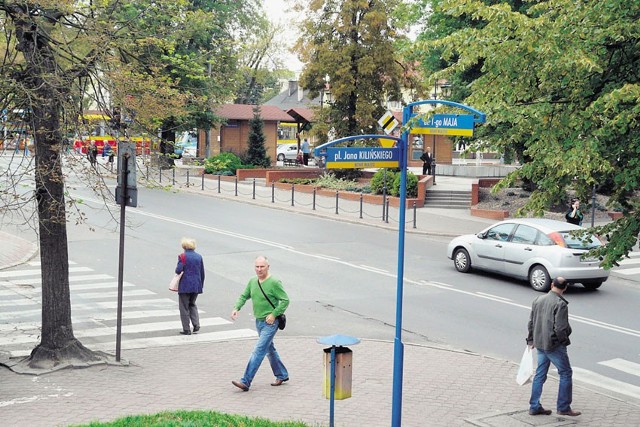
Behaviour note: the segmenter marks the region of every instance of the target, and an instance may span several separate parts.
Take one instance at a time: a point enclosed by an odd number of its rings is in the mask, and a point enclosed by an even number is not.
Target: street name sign
[[[400,156],[399,153],[399,148],[395,147],[388,148],[372,147],[328,147],[326,154],[326,168],[342,168],[346,169],[353,168],[395,168],[399,167]]]
[[[416,134],[442,135],[449,136],[473,136],[474,128],[474,115],[442,114],[435,114],[430,120],[426,122],[421,119],[412,128],[411,133]]]

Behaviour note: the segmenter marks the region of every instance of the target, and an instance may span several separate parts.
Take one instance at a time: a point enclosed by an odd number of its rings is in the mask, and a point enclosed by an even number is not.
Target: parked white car
[[[454,238],[449,244],[447,250],[447,257],[453,260],[456,270],[465,274],[472,269],[484,270],[528,281],[532,288],[541,292],[549,291],[551,279],[561,276],[571,283],[581,283],[586,289],[597,289],[608,279],[609,271],[600,267],[598,259],[583,257],[590,250],[600,247],[602,243],[594,234],[583,240],[571,233],[584,228],[561,221],[537,218],[506,219],[476,234],[465,235]]]
[[[281,144],[277,146],[277,161],[283,161],[286,159],[295,160],[298,156],[298,151],[297,144]]]

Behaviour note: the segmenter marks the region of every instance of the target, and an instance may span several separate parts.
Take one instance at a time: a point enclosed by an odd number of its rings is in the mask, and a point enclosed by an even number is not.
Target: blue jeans
[[[543,385],[547,379],[547,375],[551,362],[557,368],[560,379],[557,401],[557,411],[571,411],[572,395],[572,372],[566,346],[561,345],[553,350],[547,351],[537,349],[538,361],[536,372],[532,384],[532,389],[530,401],[530,411],[536,411],[541,408],[540,399],[542,393]]]
[[[273,340],[278,329],[278,319],[274,323],[270,325],[263,320],[256,320],[256,327],[259,337],[254,349],[251,355],[243,376],[240,381],[249,388],[265,356],[268,358],[273,373],[277,379],[288,379],[288,372],[275,348],[273,344]]]

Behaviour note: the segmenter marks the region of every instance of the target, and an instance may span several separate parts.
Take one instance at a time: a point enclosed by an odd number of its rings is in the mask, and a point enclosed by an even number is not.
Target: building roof
[[[217,109],[215,114],[226,119],[235,120],[250,120],[253,118],[254,114],[253,110],[255,106],[246,104],[224,104]],[[280,108],[272,105],[260,105],[260,115],[264,121],[276,121],[293,122],[296,120]]]
[[[307,97],[308,92],[301,88],[296,80],[289,80],[283,90],[277,95],[265,102],[265,105],[274,105],[286,111],[292,109],[307,108],[320,105],[320,96],[313,99]]]
[[[313,122],[314,116],[314,112],[311,108],[298,107],[287,110],[287,113],[295,119],[295,121],[300,123],[307,122]]]

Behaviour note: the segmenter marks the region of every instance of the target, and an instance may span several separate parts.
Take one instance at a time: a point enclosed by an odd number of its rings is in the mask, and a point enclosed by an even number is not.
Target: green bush
[[[386,169],[379,169],[372,178],[370,182],[370,189],[373,194],[383,194],[383,189],[385,186],[385,179],[386,181],[386,190],[387,194],[390,194],[396,174],[394,171]]]
[[[316,179],[315,183],[317,187],[322,188],[337,190],[343,190],[348,191],[349,188],[353,188],[358,186],[357,181],[346,180],[341,178],[337,178],[334,174],[329,173],[325,173]]]
[[[248,168],[252,166],[245,166],[239,157],[232,153],[226,152],[206,159],[204,164],[205,168],[205,173],[209,174],[226,175],[235,175],[237,169]]]
[[[416,198],[418,193],[418,179],[416,175],[409,171],[408,170],[406,178],[406,198]],[[400,196],[400,188],[401,174],[397,173],[394,179],[392,188],[391,195],[396,196]]]

